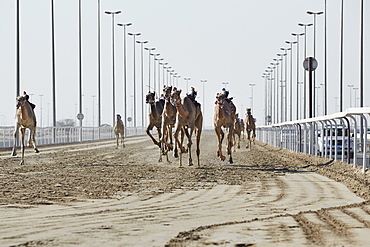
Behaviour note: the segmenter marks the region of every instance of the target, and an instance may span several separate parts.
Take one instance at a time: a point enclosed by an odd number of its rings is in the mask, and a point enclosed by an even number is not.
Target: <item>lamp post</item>
[[[98,127],[102,126],[101,125],[101,7],[100,0],[98,0],[98,6],[97,10],[98,18],[98,58]],[[99,130],[99,139],[100,137],[100,128]]]
[[[155,61],[158,61],[158,91],[159,93],[161,88],[163,89],[163,85],[162,88],[160,84],[161,81],[160,80],[160,61],[162,61],[165,59],[163,58],[159,58],[157,59],[156,57]]]
[[[276,66],[276,70],[275,85],[275,103],[275,108],[276,122],[274,123],[278,123],[279,115],[279,66],[281,59],[274,58],[275,64],[272,64]]]
[[[307,14],[312,15],[313,15],[314,19],[313,23],[314,29],[314,33],[313,50],[313,55],[316,60],[316,16],[319,15],[323,14],[323,12],[322,11],[318,12],[307,11]],[[315,69],[313,72],[313,86],[315,89],[316,82]],[[313,98],[313,102],[315,102],[315,90],[313,91],[314,93]],[[316,114],[314,109],[313,116],[317,115]]]
[[[293,112],[292,114],[293,106],[293,91],[292,93],[293,85],[293,81],[292,83],[293,75],[293,67],[292,69],[293,61],[293,48],[292,46],[298,42],[294,41],[285,41],[285,43],[290,44],[290,77],[290,110],[290,121],[292,121],[293,117]]]
[[[280,84],[281,90],[281,122],[283,122],[285,115],[285,121],[286,119],[286,101],[284,105],[284,89],[286,82],[286,70],[287,60],[285,59],[285,80],[283,77],[283,65],[284,57],[286,57],[287,53],[286,52],[283,54],[276,54],[281,57],[282,62],[281,63],[281,81],[280,79],[281,85]],[[286,96],[286,93],[285,94]]]
[[[124,54],[123,53],[124,61],[124,68],[123,66],[124,72],[124,93],[124,121],[126,127],[127,125],[127,67],[126,54],[127,56],[126,47],[126,27],[133,25],[131,24],[133,23],[121,24],[123,23],[119,23],[116,25],[123,27],[123,38],[124,42],[123,46]]]
[[[95,106],[94,108],[95,104],[95,99],[96,95],[93,95],[91,96],[93,100],[92,109],[92,127],[95,127],[94,122],[95,114],[94,116],[94,112]]]
[[[299,74],[299,56],[299,36],[301,36],[305,34],[303,33],[292,33],[292,35],[297,37],[297,70],[297,115],[297,119],[298,121],[299,117],[298,113],[299,114],[298,110],[299,110],[298,104],[299,100],[298,90]],[[306,118],[306,98],[304,94],[304,118]],[[304,85],[304,92],[306,92],[306,88]]]
[[[285,60],[285,118],[286,122],[288,119],[287,115],[289,114],[287,112],[288,108],[288,79],[287,68],[288,68],[287,64],[288,56],[287,58],[288,53],[287,52],[292,49],[290,48],[281,48],[281,50],[285,51],[285,57],[286,55]]]
[[[168,63],[160,63],[158,64],[162,65],[162,85],[164,86],[166,84],[165,81],[165,65],[168,65]]]
[[[221,83],[225,86],[223,86],[225,89],[226,91],[226,85],[230,84],[228,83],[230,82],[223,82]]]
[[[184,78],[184,79],[186,82],[186,90],[190,89],[189,88],[188,85],[188,81],[192,78]]]
[[[141,48],[141,101],[142,109],[141,111],[142,115],[141,120],[142,118],[142,127],[144,127],[144,90],[144,81],[143,76],[144,78],[143,69],[143,45],[149,42],[147,41],[136,41],[136,43],[140,44]]]
[[[178,76],[175,76],[176,80],[176,87],[178,87],[178,79],[182,77],[180,75],[176,75]]]
[[[254,108],[253,103],[253,87],[257,84],[253,83],[250,83],[249,85],[251,88],[251,107],[252,111],[254,109],[253,106]]]
[[[350,101],[349,99],[350,103],[349,106],[351,109],[352,105],[352,90],[351,89],[355,86],[351,84],[352,85],[346,85],[349,87]]]
[[[134,104],[133,109],[134,109],[133,114],[133,125],[135,128],[137,127],[136,122],[136,55],[135,57],[136,53],[136,37],[141,35],[141,33],[128,33],[128,35],[133,36],[133,73],[133,100]]]
[[[154,82],[153,87],[155,92],[157,88],[156,85],[156,61],[155,63],[156,57],[160,55],[159,53],[153,54],[155,53],[150,54],[153,56],[153,84]],[[158,90],[157,92],[159,97],[159,95],[160,95]]]
[[[312,23],[305,24],[303,23],[298,23],[298,25],[304,27],[304,59],[308,58],[307,57],[307,27],[309,27],[313,25]],[[304,74],[304,90],[303,94],[305,98],[307,87],[307,77],[305,72]],[[306,101],[304,101],[304,107],[303,111],[306,112]],[[315,89],[314,92],[313,98],[315,98]]]
[[[145,50],[147,50],[149,54],[148,57],[149,64],[148,69],[148,77],[149,89],[149,91],[151,86],[150,83],[150,75],[151,77],[150,72],[150,63],[151,51],[155,50],[154,46],[153,48],[150,48],[146,47]],[[155,93],[155,88],[153,88],[153,89]]]
[[[42,98],[44,95],[40,94],[42,95],[38,95],[40,96],[40,127],[43,127],[43,120],[42,122],[43,118],[42,113],[43,113]]]
[[[354,103],[355,101],[354,107],[357,107],[357,90],[360,88],[357,87],[353,87],[353,89],[355,92],[354,96],[355,94],[355,98],[353,99],[355,99]]]
[[[112,126],[114,126],[115,120],[115,52],[114,48],[115,44],[115,36],[114,19],[115,15],[121,13],[121,11],[105,11],[105,13],[112,16],[112,72],[113,96],[112,100],[113,102],[113,112],[112,116],[113,116]],[[80,106],[80,112],[82,107],[83,106]],[[80,120],[81,125],[82,124],[82,120]]]
[[[203,101],[203,119],[207,119],[205,117],[205,83],[208,81],[206,80],[200,80],[200,81],[203,85],[202,93]],[[205,121],[203,121],[203,128],[205,125]]]

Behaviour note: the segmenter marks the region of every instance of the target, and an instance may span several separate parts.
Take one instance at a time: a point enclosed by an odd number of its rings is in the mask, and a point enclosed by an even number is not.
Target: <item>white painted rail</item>
[[[362,171],[365,172],[368,164],[368,124],[370,113],[370,107],[364,107],[360,108],[349,108],[342,112],[336,113],[329,115],[279,123],[266,126],[258,126],[257,129],[258,132],[257,137],[260,141],[267,143],[270,145],[277,146],[293,150],[299,152],[304,152],[312,155],[319,155],[330,158],[345,160],[349,163],[353,162],[354,166],[362,163]],[[324,152],[318,154],[318,142],[321,133],[328,129],[336,129],[342,128],[347,130],[345,134],[339,138],[334,130],[335,135],[322,137],[328,143],[332,143],[328,146],[324,145]],[[331,140],[334,140],[335,144],[334,147]],[[340,148],[338,143],[342,144]],[[337,141],[341,138],[341,142]]]

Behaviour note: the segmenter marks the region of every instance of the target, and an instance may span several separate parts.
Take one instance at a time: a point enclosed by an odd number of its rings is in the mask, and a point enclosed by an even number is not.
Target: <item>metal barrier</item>
[[[370,114],[370,107],[364,107],[362,108],[349,108],[342,112],[337,113],[325,116],[286,122],[265,126],[257,126],[258,136],[259,140],[271,145],[289,149],[295,151],[330,158],[345,160],[349,163],[353,162],[354,166],[362,163],[362,170],[364,174],[368,163],[368,155],[367,151],[368,147],[368,129],[367,125]]]
[[[112,127],[54,127],[38,127],[36,133],[35,139],[37,145],[41,145],[59,143],[69,143],[85,141],[100,140],[116,138]],[[0,147],[12,147],[14,143],[14,127],[0,127]],[[139,127],[125,127],[125,137],[145,135],[146,134],[145,129],[147,128]],[[29,135],[29,129],[26,132],[26,139]]]

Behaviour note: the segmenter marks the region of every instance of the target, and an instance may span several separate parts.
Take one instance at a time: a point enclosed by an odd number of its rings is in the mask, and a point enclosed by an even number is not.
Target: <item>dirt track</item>
[[[25,166],[19,166],[19,158],[9,157],[10,151],[0,153],[0,215],[1,219],[0,246],[194,246],[295,246],[299,245],[318,246],[368,246],[370,230],[369,175],[361,175],[361,169],[342,163],[296,153],[258,143],[249,151],[244,148],[233,153],[234,164],[220,161],[216,156],[216,137],[212,131],[203,133],[201,149],[201,169],[186,166],[180,170],[176,159],[170,157],[172,163],[157,163],[159,152],[147,136],[127,138],[125,149],[114,149],[114,141],[107,141],[64,146],[40,147],[40,154],[33,154],[31,149],[27,150]]]

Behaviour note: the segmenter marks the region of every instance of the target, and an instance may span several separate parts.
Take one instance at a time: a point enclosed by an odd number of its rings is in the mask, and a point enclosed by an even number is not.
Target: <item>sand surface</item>
[[[370,246],[370,210],[369,175],[361,173],[361,167],[355,168],[345,163],[314,157],[267,145],[258,142],[249,150],[245,148],[245,141],[242,141],[242,148],[233,153],[234,164],[219,160],[216,156],[216,136],[211,130],[202,133],[201,148],[201,167],[187,165],[188,154],[183,155],[184,168],[179,168],[178,159],[170,156],[171,163],[158,162],[159,150],[147,136],[126,138],[126,148],[115,149],[114,140],[65,145],[40,147],[40,154],[33,154],[31,149],[27,149],[25,165],[19,166],[20,157],[10,157],[10,150],[0,152],[0,246],[303,246]],[[194,162],[196,156],[192,149]]]

